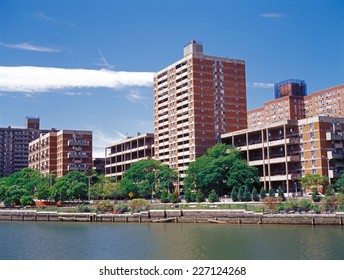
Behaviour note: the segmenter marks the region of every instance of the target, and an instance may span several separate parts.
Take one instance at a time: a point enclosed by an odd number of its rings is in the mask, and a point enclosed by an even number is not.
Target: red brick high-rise
[[[234,59],[207,55],[203,54],[203,44],[193,41],[184,48],[184,57],[178,61],[155,74],[154,79],[154,135],[155,159],[159,160],[178,170],[182,179],[189,163],[205,153],[207,149],[220,141],[221,134],[247,128],[246,84],[245,69],[245,61]]]

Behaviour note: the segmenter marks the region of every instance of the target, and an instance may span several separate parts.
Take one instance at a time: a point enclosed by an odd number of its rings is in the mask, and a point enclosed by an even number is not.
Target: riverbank
[[[206,223],[229,224],[273,224],[314,225],[343,225],[344,221],[344,212],[336,212],[332,214],[314,214],[304,213],[282,214],[256,213],[252,211],[240,210],[156,210],[144,211],[139,213],[113,214],[83,213],[69,213],[49,211],[23,210],[0,210],[0,221],[17,221],[72,222],[85,222],[96,223],[100,222],[121,223]]]

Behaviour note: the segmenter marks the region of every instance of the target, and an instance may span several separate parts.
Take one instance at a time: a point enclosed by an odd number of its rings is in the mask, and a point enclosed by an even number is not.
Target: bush
[[[129,208],[128,204],[121,202],[120,202],[116,205],[115,209],[118,214],[122,214],[128,212],[129,212]]]
[[[167,196],[168,202],[175,203],[179,203],[181,201],[178,195],[179,194],[175,192],[173,193],[168,194],[168,198]]]
[[[204,202],[205,200],[203,193],[199,190],[196,192],[196,194],[195,198],[196,202],[201,203],[199,202]]]
[[[215,202],[219,202],[219,198],[215,190],[213,188],[208,197],[208,201],[211,203]]]
[[[102,201],[97,204],[97,212],[104,213],[112,212],[114,209],[114,204],[112,202],[108,201],[104,200],[106,201]]]
[[[275,211],[279,205],[282,201],[282,200],[279,196],[278,198],[272,197],[266,197],[263,202],[264,202],[265,207],[270,210],[273,211]]]
[[[317,214],[321,213],[320,212],[320,208],[319,204],[315,204],[311,205],[312,210]]]
[[[196,193],[194,192],[189,191],[191,190],[186,190],[184,194],[185,201],[188,203],[191,202],[195,202],[196,200]]]
[[[149,209],[149,202],[143,199],[133,199],[132,201],[131,199],[130,207],[132,211],[133,212],[137,212],[144,211]]]
[[[239,201],[243,201],[244,192],[242,187],[240,187],[238,193],[238,199]]]
[[[87,206],[83,205],[79,205],[78,208],[78,212],[83,213],[88,213],[92,212],[92,209]]]
[[[311,204],[309,199],[302,199],[298,201],[298,207],[306,209],[310,209],[311,208]]]
[[[163,203],[165,203],[169,202],[169,195],[166,190],[163,190],[161,193],[160,197],[160,201]]]
[[[317,188],[313,188],[312,196],[312,200],[315,202],[319,202],[320,200],[320,196],[319,198]]]

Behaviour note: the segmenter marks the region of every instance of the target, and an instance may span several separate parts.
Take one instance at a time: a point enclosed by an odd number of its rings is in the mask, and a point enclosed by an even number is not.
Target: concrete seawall
[[[108,214],[86,213],[77,213],[47,212],[32,210],[0,210],[0,221],[25,221],[66,222],[115,222],[128,223],[132,222],[139,223],[145,223],[149,222],[158,223],[207,223],[230,224],[278,224],[321,225],[343,225],[344,221],[344,212],[338,212],[331,214],[269,214],[255,213],[251,211],[239,210],[152,210],[139,213],[129,214]]]

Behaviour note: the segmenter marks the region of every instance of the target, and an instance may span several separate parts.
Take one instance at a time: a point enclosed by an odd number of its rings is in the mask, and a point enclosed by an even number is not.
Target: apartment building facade
[[[283,120],[291,119],[298,120],[318,116],[340,117],[344,117],[344,85],[337,86],[333,87],[313,93],[307,96],[306,91],[307,88],[303,80],[288,80],[275,84],[275,99],[264,103],[263,107],[248,111],[248,127],[251,128],[269,124]]]
[[[50,130],[40,130],[40,119],[37,117],[26,117],[26,124],[25,128],[14,128],[10,126],[4,128],[0,128],[0,177],[5,177],[24,168],[28,167],[29,143],[33,140],[38,138],[41,133],[45,133]]]
[[[154,158],[154,133],[147,133],[145,134],[139,134],[134,137],[128,137],[124,140],[116,143],[112,145],[105,148],[105,177],[114,177],[118,180],[122,179],[123,174],[130,166],[133,163],[143,159],[149,159]]]
[[[250,165],[258,168],[260,179],[263,187],[267,190],[271,188],[277,189],[281,185],[286,193],[294,193],[301,189],[298,180],[301,176],[308,174],[318,174],[329,177],[331,181],[337,179],[344,171],[344,157],[343,150],[344,136],[343,132],[344,126],[344,118],[337,118],[320,116],[299,120],[284,120],[255,128],[251,128],[222,135],[222,142],[236,146],[243,151],[244,157]]]
[[[154,133],[155,159],[159,160],[173,168],[178,170],[182,179],[189,163],[205,153],[207,149],[221,140],[221,134],[242,129],[247,127],[246,90],[245,61],[241,60],[205,55],[203,53],[203,44],[193,41],[184,48],[184,57],[178,61],[160,71],[154,75]]]
[[[64,176],[70,171],[88,171],[89,176],[91,174],[92,166],[92,131],[68,130],[61,130],[57,131],[53,131],[39,136],[40,137],[29,144],[29,167],[33,169],[38,170],[45,175],[50,174],[54,174],[58,177]]]

